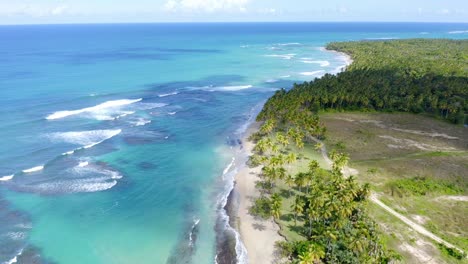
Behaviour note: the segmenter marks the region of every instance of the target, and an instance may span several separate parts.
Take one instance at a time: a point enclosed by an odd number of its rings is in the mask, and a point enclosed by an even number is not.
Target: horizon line
[[[390,24],[403,23],[410,24],[408,23],[419,24],[427,24],[431,23],[438,24],[468,24],[468,22],[458,22],[436,21],[159,21],[137,22],[127,22],[124,21],[120,22],[71,22],[49,23],[26,23],[8,24],[4,24],[0,23],[0,26],[24,26],[57,25],[110,25],[117,24],[115,25],[136,24],[248,24],[246,23],[255,24],[263,24],[286,23],[294,24],[305,23],[335,23],[339,24],[350,23],[361,23]]]

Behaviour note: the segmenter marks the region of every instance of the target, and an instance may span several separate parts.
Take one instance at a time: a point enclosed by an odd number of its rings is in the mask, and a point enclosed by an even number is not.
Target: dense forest
[[[432,40],[414,39],[410,40],[368,41],[329,43],[327,49],[348,53],[354,60],[347,70],[336,75],[327,74],[321,78],[301,84],[296,84],[290,91],[280,90],[268,101],[259,117],[260,121],[276,115],[280,112],[285,113],[292,109],[307,109],[313,112],[330,109],[358,111],[394,111],[418,113],[425,113],[442,118],[454,123],[467,123],[466,116],[468,109],[468,40]]]

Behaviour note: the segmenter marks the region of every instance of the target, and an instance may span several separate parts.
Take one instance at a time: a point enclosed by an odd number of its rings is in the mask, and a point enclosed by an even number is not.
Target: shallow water
[[[223,201],[228,193],[233,168],[228,166],[232,160],[237,140],[266,99],[277,89],[318,77],[326,72],[337,73],[345,63],[345,57],[321,49],[328,41],[392,38],[429,37],[466,38],[468,24],[349,24],[286,23],[282,24],[194,24],[0,26],[0,187],[0,263],[29,263],[33,261],[51,263],[213,263],[217,252],[216,241]]]

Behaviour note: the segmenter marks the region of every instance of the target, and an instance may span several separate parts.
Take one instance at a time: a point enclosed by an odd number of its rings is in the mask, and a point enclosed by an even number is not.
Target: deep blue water
[[[468,38],[468,24],[400,23],[258,23],[221,24],[139,24],[0,26],[0,263],[120,263],[213,263],[217,253],[216,240],[223,218],[223,201],[232,183],[232,167],[228,168],[245,125],[253,119],[266,99],[277,89],[318,77],[326,72],[338,73],[346,62],[344,56],[321,49],[328,41],[398,38]]]

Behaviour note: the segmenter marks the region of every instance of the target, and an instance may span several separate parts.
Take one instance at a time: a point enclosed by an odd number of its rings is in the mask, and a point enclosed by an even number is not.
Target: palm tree
[[[306,251],[302,252],[299,256],[299,264],[313,264],[325,257],[325,250],[323,246],[315,243],[311,243],[308,247]]]
[[[309,172],[313,173],[317,172],[316,171],[319,167],[319,165],[317,161],[315,160],[313,160],[309,162],[308,166]]]
[[[300,196],[296,196],[294,202],[291,207],[295,214],[295,225],[297,225],[297,216],[302,213],[303,213],[304,209],[304,205],[305,205],[304,199]]]
[[[287,147],[285,146],[289,145],[289,141],[287,137],[283,134],[279,132],[276,135],[276,141],[284,147]]]
[[[289,193],[291,197],[292,194],[292,188],[295,183],[295,178],[290,174],[288,174],[285,179],[285,183],[287,184],[289,188]]]
[[[298,187],[301,192],[302,190],[302,186],[303,188],[306,184],[306,180],[305,175],[304,173],[298,173],[295,177],[295,183],[297,187]]]
[[[266,121],[265,122],[262,126],[261,125],[260,132],[264,134],[268,134],[274,129],[275,123],[272,119],[270,119]]]
[[[288,154],[285,159],[287,160],[285,161],[289,164],[291,164],[297,160],[297,157],[295,153],[292,152],[288,153]]]
[[[276,193],[271,196],[271,212],[274,219],[279,219],[281,212],[282,199],[280,195]]]

